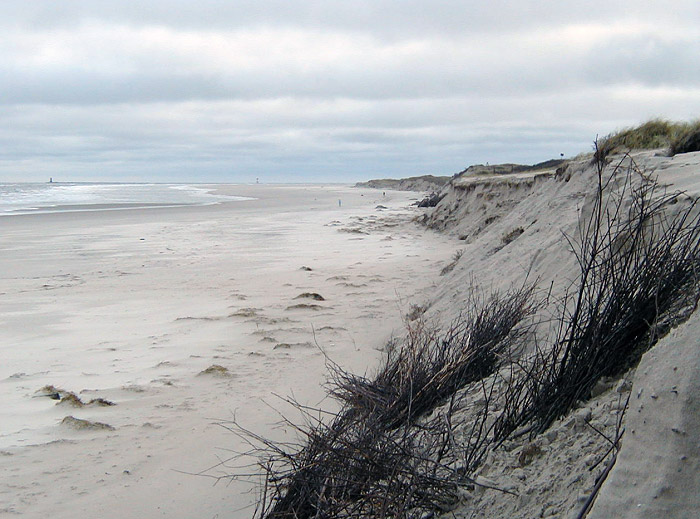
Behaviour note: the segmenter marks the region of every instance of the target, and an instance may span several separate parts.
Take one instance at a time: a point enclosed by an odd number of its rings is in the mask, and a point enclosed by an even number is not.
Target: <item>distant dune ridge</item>
[[[434,191],[442,189],[450,181],[451,177],[443,176],[424,175],[400,179],[376,179],[357,183],[355,187],[362,187],[378,189],[386,189],[402,191]]]
[[[361,187],[379,189],[389,189],[403,191],[438,191],[449,184],[451,180],[463,177],[512,174],[554,169],[567,162],[562,159],[552,159],[533,165],[513,164],[473,165],[452,176],[439,176],[427,175],[395,179],[373,179],[368,181],[356,183],[355,187]]]
[[[532,165],[513,164],[509,163],[504,164],[484,165],[480,164],[470,166],[464,170],[456,174],[454,177],[490,175],[500,175],[527,172],[557,168],[566,162],[564,159],[553,159]]]

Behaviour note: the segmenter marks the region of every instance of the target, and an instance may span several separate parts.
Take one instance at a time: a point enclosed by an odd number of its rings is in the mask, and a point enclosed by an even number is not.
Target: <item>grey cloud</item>
[[[429,172],[446,174],[455,172],[472,162],[506,160],[537,161],[565,152],[571,154],[589,146],[593,134],[584,130],[577,146],[560,145],[570,138],[571,128],[566,126],[546,128],[533,116],[541,107],[536,103],[531,104],[533,120],[530,124],[505,119],[495,111],[497,100],[484,104],[482,99],[448,101],[437,100],[365,104],[360,113],[353,114],[342,108],[335,115],[327,108],[325,125],[306,124],[301,115],[254,124],[244,121],[214,130],[206,117],[192,119],[190,110],[178,117],[179,106],[164,104],[120,107],[81,107],[29,106],[17,111],[9,126],[23,131],[0,132],[0,171],[10,175],[13,161],[27,155],[35,161],[55,161],[72,166],[71,174],[94,178],[96,164],[107,179],[120,175],[156,175],[160,180],[197,173],[201,180],[214,180],[254,174],[270,180],[282,180],[282,176],[331,180],[341,172],[349,178],[362,178],[371,171],[385,175],[415,174]],[[402,116],[410,102],[421,113],[433,112],[430,126]],[[172,124],[158,117],[159,110],[170,111]],[[203,114],[226,110],[225,106],[212,109],[203,104]],[[464,111],[463,123],[453,113],[455,106]],[[38,121],[45,121],[42,131],[37,133]]]
[[[591,52],[598,60],[586,62],[579,70],[580,75],[594,81],[636,82],[649,85],[700,86],[700,63],[698,59],[700,48],[700,30],[695,37],[680,41],[669,42],[653,36],[623,38],[616,38],[595,47]]]
[[[672,10],[660,2],[518,2],[318,1],[196,2],[174,0],[141,2],[32,0],[0,2],[0,179],[41,179],[52,171],[75,179],[236,181],[258,176],[268,181],[341,180],[426,173],[451,174],[474,162],[536,161],[589,149],[594,136],[651,116],[685,118],[700,113],[700,67],[696,66],[700,43],[697,2],[678,1]],[[569,34],[570,23],[579,28]]]
[[[0,24],[21,25],[28,27],[72,27],[84,21],[103,19],[126,25],[164,25],[176,27],[201,29],[261,26],[298,26],[362,31],[402,38],[407,34],[458,34],[466,32],[500,32],[535,26],[543,27],[578,22],[624,19],[646,16],[660,23],[681,18],[697,18],[700,12],[695,0],[675,0],[672,7],[668,3],[651,0],[625,0],[613,2],[602,0],[579,2],[549,0],[536,2],[529,1],[497,0],[486,2],[479,0],[438,0],[428,3],[422,0],[310,0],[291,2],[287,0],[200,0],[196,2],[189,0],[121,0],[117,2],[110,0],[6,0],[0,4]]]
[[[663,44],[644,52],[640,40],[616,40],[573,58],[553,49],[538,55],[521,54],[492,60],[477,56],[451,59],[435,52],[425,60],[409,59],[391,64],[373,62],[369,55],[366,69],[350,62],[321,65],[303,63],[280,70],[262,68],[254,71],[232,69],[208,73],[183,70],[154,70],[146,66],[129,71],[108,72],[88,69],[72,70],[1,66],[4,78],[1,104],[22,103],[92,104],[134,102],[156,102],[207,99],[211,100],[273,98],[289,96],[320,98],[348,97],[362,99],[384,99],[451,96],[466,92],[476,95],[500,95],[506,97],[538,92],[542,94],[585,88],[594,85],[606,86],[631,82],[652,85],[673,84],[687,87],[700,86],[700,67],[695,67],[700,41],[681,42],[675,45]]]

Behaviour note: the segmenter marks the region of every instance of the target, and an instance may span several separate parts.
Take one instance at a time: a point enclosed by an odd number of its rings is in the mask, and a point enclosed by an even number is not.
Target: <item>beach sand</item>
[[[61,518],[66,517],[250,517],[256,495],[249,482],[212,479],[235,471],[236,459],[216,467],[246,447],[223,424],[235,418],[246,427],[276,438],[292,438],[293,432],[277,426],[276,410],[289,411],[281,398],[289,395],[314,406],[324,399],[325,353],[334,361],[361,374],[372,368],[389,338],[403,331],[402,317],[436,281],[458,245],[456,238],[428,231],[409,221],[420,211],[408,206],[416,193],[385,192],[336,186],[211,186],[221,193],[255,198],[209,206],[70,212],[0,218],[0,348],[2,352],[0,430],[0,515]],[[83,403],[102,398],[117,405],[75,405],[49,398],[39,391],[50,384],[62,397],[72,391]]]

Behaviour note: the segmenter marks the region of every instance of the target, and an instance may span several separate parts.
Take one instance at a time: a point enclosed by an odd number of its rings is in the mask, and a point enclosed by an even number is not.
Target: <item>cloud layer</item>
[[[70,180],[245,181],[258,177],[267,181],[347,181],[376,176],[401,176],[424,173],[451,174],[474,162],[533,161],[587,150],[596,135],[655,116],[689,119],[700,115],[700,9],[695,2],[675,2],[673,11],[663,2],[531,2],[440,2],[384,1],[362,2],[204,2],[11,1],[0,4],[0,114],[0,180],[44,180],[47,175]]]

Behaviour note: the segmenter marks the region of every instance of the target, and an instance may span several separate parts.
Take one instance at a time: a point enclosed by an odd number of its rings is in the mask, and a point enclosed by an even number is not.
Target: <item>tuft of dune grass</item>
[[[604,157],[619,150],[631,150],[650,149],[670,147],[672,142],[685,130],[687,123],[679,122],[673,122],[662,119],[651,119],[638,126],[630,128],[626,128],[608,135],[598,140],[598,154]]]
[[[672,141],[670,147],[671,154],[674,155],[684,153],[700,151],[700,119],[688,124]]]

